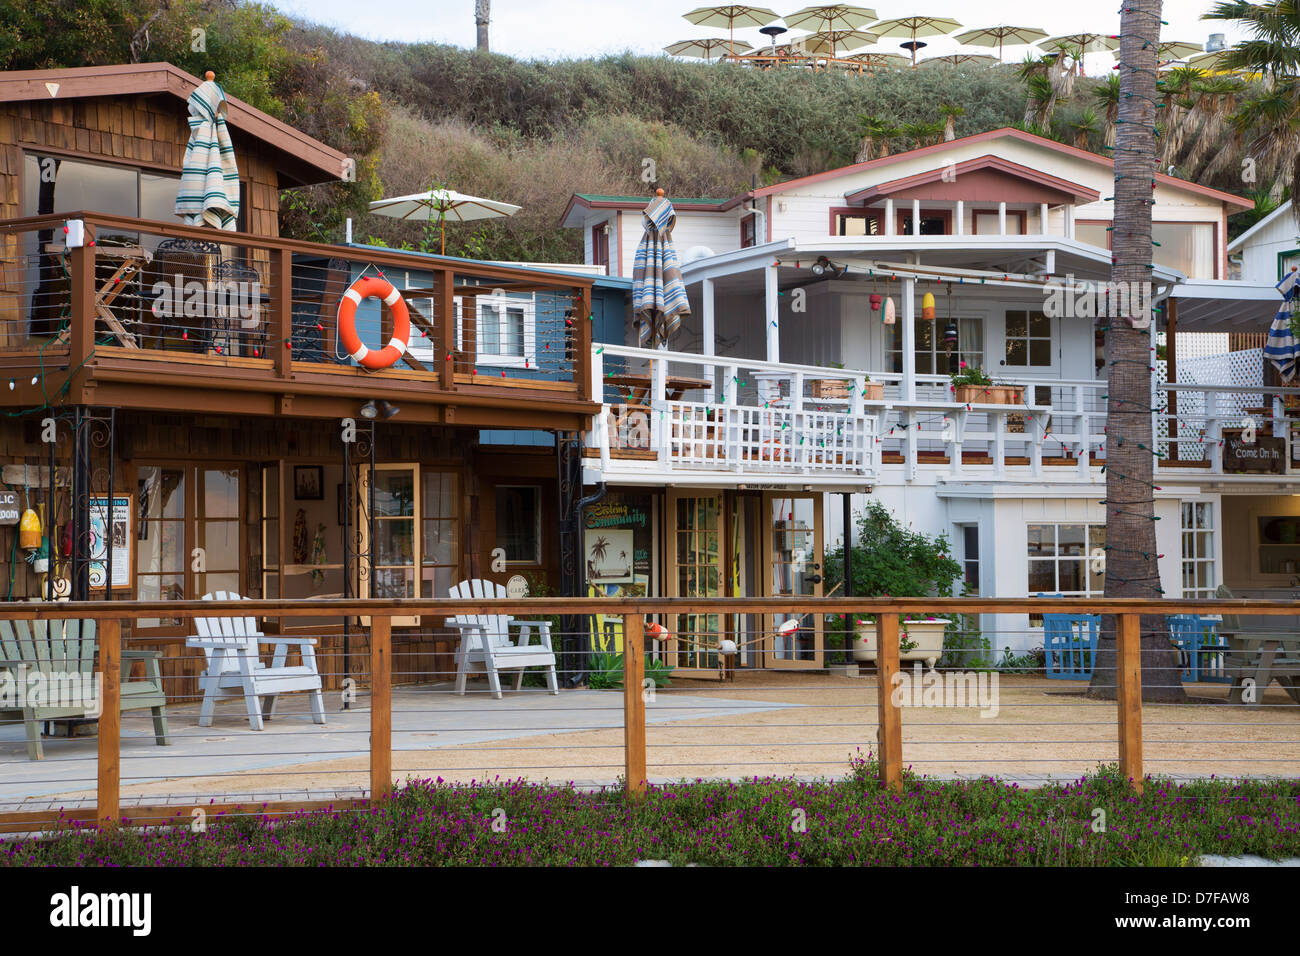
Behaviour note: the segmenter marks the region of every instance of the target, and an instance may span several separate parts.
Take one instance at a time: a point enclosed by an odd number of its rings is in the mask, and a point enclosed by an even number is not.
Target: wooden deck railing
[[[172,376],[193,381],[196,364],[202,367],[204,387],[229,392],[269,390],[317,403],[348,389],[397,402],[426,402],[484,407],[516,395],[539,414],[572,410],[591,401],[591,279],[380,248],[332,245],[214,230],[87,211],[0,221],[0,368],[66,366],[78,387],[78,374],[93,368],[99,404],[112,404],[112,388],[138,388]],[[395,366],[371,372],[352,364],[336,341],[335,318],[342,293],[360,274],[381,275],[403,293],[413,322],[409,347]],[[358,309],[358,328],[372,350],[386,345],[393,330],[387,309],[379,319],[372,302]],[[205,291],[202,315],[178,314],[168,306],[189,306],[192,285]],[[64,225],[79,221],[85,225],[85,244],[72,243]],[[247,287],[239,309],[232,309],[223,290]],[[18,387],[6,398],[21,404],[34,397]],[[504,303],[522,301],[526,312],[507,316]],[[156,291],[176,279],[183,279],[186,290]],[[361,329],[363,311],[369,318],[368,332]]]
[[[304,616],[337,618],[367,616],[371,619],[370,780],[370,804],[381,800],[392,791],[392,665],[391,620],[394,616],[502,613],[520,616],[623,614],[627,647],[644,646],[644,616],[688,612],[695,614],[769,614],[880,615],[881,629],[877,665],[878,741],[874,742],[882,784],[897,789],[903,781],[902,704],[887,692],[899,670],[898,614],[966,614],[1089,613],[1116,616],[1118,751],[1121,770],[1139,792],[1143,777],[1140,629],[1141,615],[1204,614],[1291,616],[1297,611],[1294,602],[1055,598],[1021,599],[948,598],[730,599],[548,599],[510,600],[298,600],[294,601],[248,600],[232,606],[200,601],[0,604],[0,620],[94,619],[99,622],[99,671],[103,673],[102,714],[99,724],[96,810],[69,811],[62,820],[140,825],[188,821],[188,809],[172,805],[133,806],[123,815],[120,803],[120,698],[121,622],[145,616]],[[646,715],[641,654],[628,655],[623,698],[626,789],[634,795],[646,791]],[[204,804],[205,813],[241,810],[277,816],[307,809],[341,808],[339,801],[302,801],[245,806]],[[49,827],[48,812],[0,813],[0,832],[25,832]],[[348,806],[365,806],[367,801],[352,801]]]

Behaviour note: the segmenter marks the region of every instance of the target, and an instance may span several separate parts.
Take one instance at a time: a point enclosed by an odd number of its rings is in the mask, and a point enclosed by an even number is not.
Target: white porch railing
[[[599,452],[603,473],[648,472],[679,475],[712,473],[877,479],[883,468],[901,464],[906,479],[914,478],[920,465],[946,467],[951,474],[975,477],[1069,475],[1064,469],[1044,467],[1065,464],[1085,479],[1105,439],[1104,381],[1009,381],[1023,391],[1021,405],[957,401],[947,376],[919,375],[909,397],[898,374],[766,362],[610,345],[594,347],[592,367],[596,392],[604,396],[604,406],[587,445]]]
[[[1214,385],[1171,383],[1155,387],[1154,425],[1158,451],[1157,472],[1171,475],[1197,469],[1228,478],[1254,479],[1300,473],[1300,388],[1246,386],[1239,384]]]

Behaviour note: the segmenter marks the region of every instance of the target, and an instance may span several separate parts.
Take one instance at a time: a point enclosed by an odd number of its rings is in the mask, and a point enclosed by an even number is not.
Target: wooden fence
[[[623,614],[626,648],[644,646],[644,617],[675,613],[756,614],[809,613],[842,616],[880,615],[877,672],[878,740],[874,743],[882,785],[899,790],[903,782],[902,704],[886,691],[899,671],[899,616],[911,614],[1000,614],[1059,613],[1115,615],[1119,765],[1137,792],[1143,790],[1143,770],[1140,629],[1142,615],[1199,614],[1290,616],[1297,612],[1294,602],[1242,600],[1167,600],[1082,598],[988,599],[979,598],[695,599],[642,598],[638,599],[551,598],[514,600],[250,600],[228,605],[199,601],[0,604],[0,620],[94,619],[98,622],[99,670],[103,676],[95,809],[70,810],[61,816],[62,822],[141,825],[189,822],[191,808],[168,804],[131,806],[125,816],[120,807],[120,672],[122,620],[155,616],[362,617],[370,618],[370,794],[368,799],[237,804],[202,804],[206,814],[249,813],[278,817],[304,810],[362,810],[383,800],[392,793],[392,617],[409,615],[506,614],[527,617],[556,615]],[[646,792],[647,773],[643,654],[626,655],[623,703],[625,786],[633,797]],[[0,832],[27,832],[49,829],[50,813],[25,811],[0,814]]]

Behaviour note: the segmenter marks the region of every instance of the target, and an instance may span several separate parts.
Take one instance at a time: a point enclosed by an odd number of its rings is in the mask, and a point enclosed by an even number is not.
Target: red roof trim
[[[957,175],[989,169],[1022,179],[1055,191],[1072,195],[1081,201],[1094,202],[1100,199],[1100,193],[1093,189],[1022,165],[992,154],[985,155],[955,164],[953,168]],[[878,184],[845,194],[846,200],[851,203],[866,203],[880,196],[939,181],[943,178],[946,167],[940,167],[899,179]]]

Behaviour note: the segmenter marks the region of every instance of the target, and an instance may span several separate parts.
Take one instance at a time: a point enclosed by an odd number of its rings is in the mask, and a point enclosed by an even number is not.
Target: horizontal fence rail
[[[834,754],[855,748],[874,755],[869,769],[886,787],[901,788],[907,772],[904,744],[931,764],[983,764],[982,747],[1014,745],[1033,755],[1055,743],[1085,750],[1099,762],[1117,753],[1119,770],[1140,791],[1146,766],[1158,770],[1181,747],[1176,763],[1214,768],[1217,757],[1186,757],[1186,747],[1211,742],[1243,751],[1239,763],[1295,774],[1300,691],[1294,602],[1247,600],[1163,600],[1100,598],[795,598],[571,598],[387,600],[275,600],[0,604],[0,677],[17,669],[66,666],[101,681],[95,756],[53,737],[47,761],[8,761],[0,776],[5,792],[93,793],[93,802],[61,810],[0,810],[0,832],[38,832],[69,823],[192,824],[199,814],[282,816],[309,809],[360,810],[392,794],[394,774],[413,769],[433,776],[443,765],[421,738],[469,739],[453,769],[490,775],[549,767],[560,752],[564,771],[619,772],[629,795],[644,793],[655,769],[669,774],[704,766],[752,776],[794,760],[804,767],[843,766]],[[221,728],[155,709],[162,700],[140,698],[177,677],[157,671],[156,639],[129,635],[134,620],[162,617],[201,619],[220,634],[234,618],[349,622],[354,628],[353,660],[346,670],[336,655],[312,658],[315,640],[287,630],[259,637],[277,658],[260,676],[283,664],[296,673],[315,659],[358,711],[345,722],[334,710],[309,723],[301,704],[292,727],[274,719],[260,735],[228,729],[261,717],[261,705],[223,704]],[[592,689],[621,687],[620,694],[568,697],[539,677],[521,692],[522,671],[513,686],[526,708],[510,714],[497,706],[507,679],[487,667],[488,688],[443,687],[453,673],[424,663],[410,636],[397,636],[418,617],[424,629],[449,619],[481,622],[492,615],[510,615],[529,654],[555,649],[561,685],[585,674]],[[915,648],[925,622],[975,627],[982,614],[1042,618],[1045,660],[993,665],[969,645],[946,645],[922,665]],[[1274,696],[1263,704],[1238,680],[1222,702],[1254,704],[1228,724],[1187,722],[1143,703],[1143,667],[1177,685],[1212,687],[1236,674],[1261,675],[1267,691],[1269,667],[1297,706]],[[938,673],[940,687],[998,672],[1027,675],[1002,706],[1014,715],[998,736],[942,710],[918,711],[920,676]],[[274,778],[368,780],[362,792],[296,799],[187,795],[186,781],[246,781],[250,772],[236,757]],[[875,683],[801,684],[795,667],[827,673],[850,662],[848,634],[860,638],[869,624]],[[1113,703],[1088,701],[1080,720],[1055,678],[1086,679],[1093,671],[1112,675]],[[781,673],[738,696],[735,670],[768,654]],[[665,689],[659,679],[670,669],[689,681],[714,670],[718,683]],[[1245,669],[1238,648],[1223,639],[1228,630],[1246,637],[1254,655]],[[616,650],[615,633],[623,649],[615,683],[598,684]],[[1144,646],[1145,636],[1165,627],[1169,648]],[[1112,657],[1095,640],[1109,627],[1116,640]],[[1023,766],[1051,758],[1016,754],[1009,762]],[[1059,621],[1112,621],[1099,627],[1058,626]],[[591,647],[575,652],[568,642],[579,635]],[[978,756],[951,757],[954,743]],[[124,784],[141,792],[124,804]],[[153,744],[181,744],[172,756]],[[456,659],[475,643],[462,637]],[[1217,726],[1223,739],[1200,739]],[[905,741],[906,728],[926,732]]]

